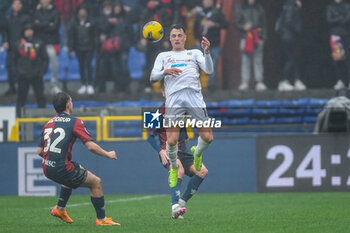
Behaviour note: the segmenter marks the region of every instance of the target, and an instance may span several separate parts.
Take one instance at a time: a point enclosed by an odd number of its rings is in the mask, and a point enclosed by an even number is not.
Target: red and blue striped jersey
[[[39,146],[43,148],[43,162],[42,164],[45,175],[49,175],[46,173],[53,173],[62,171],[72,172],[75,168],[73,163],[71,162],[72,156],[72,148],[75,141],[78,138],[84,143],[93,139],[87,131],[83,122],[79,119],[64,113],[52,117],[45,125],[42,131]]]

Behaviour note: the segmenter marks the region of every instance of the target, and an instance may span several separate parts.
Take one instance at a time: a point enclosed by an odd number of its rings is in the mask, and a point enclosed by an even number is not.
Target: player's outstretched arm
[[[210,52],[210,42],[204,35],[202,38],[201,45],[203,49],[205,54],[209,54]]]
[[[203,35],[201,45],[204,51],[204,57],[202,53],[201,53],[197,55],[196,59],[200,67],[204,72],[208,74],[212,74],[214,71],[214,65],[211,57],[209,47],[210,49],[210,44],[209,40],[205,37]]]
[[[114,151],[108,151],[108,152],[101,148],[99,145],[92,141],[87,141],[85,144],[88,150],[97,155],[108,158],[108,159],[112,159],[116,160],[117,159],[116,152]]]

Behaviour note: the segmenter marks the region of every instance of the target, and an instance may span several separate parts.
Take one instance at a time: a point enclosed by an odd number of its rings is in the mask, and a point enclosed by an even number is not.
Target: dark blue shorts
[[[72,172],[64,171],[58,171],[55,173],[50,172],[47,177],[52,180],[58,183],[74,189],[75,189],[81,186],[85,181],[87,177],[87,170],[86,170],[80,166],[77,162],[71,161],[74,165],[74,169]]]
[[[190,177],[192,177],[194,175],[190,170],[191,165],[193,165],[193,159],[194,161],[193,155],[186,152],[183,152],[179,151],[178,153],[178,157],[180,160],[184,168],[185,174]],[[170,168],[170,164],[169,162],[165,165],[162,164],[164,168],[166,168],[168,171]],[[161,159],[159,155],[159,157],[161,163]]]
[[[192,177],[194,175],[190,170],[190,168],[193,164],[194,159],[193,155],[186,152],[178,152],[178,157],[180,160],[184,168],[185,174],[190,177]]]

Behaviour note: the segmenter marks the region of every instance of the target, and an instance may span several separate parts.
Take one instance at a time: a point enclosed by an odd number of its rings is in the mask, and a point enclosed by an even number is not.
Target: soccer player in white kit
[[[160,81],[164,78],[164,84],[166,100],[165,106],[166,110],[164,118],[166,122],[172,121],[173,122],[184,120],[186,115],[195,120],[204,121],[208,119],[205,103],[201,92],[200,75],[200,69],[210,75],[214,70],[212,59],[210,53],[210,41],[205,37],[202,38],[201,45],[204,51],[204,55],[199,49],[186,50],[185,47],[186,36],[184,26],[175,23],[170,29],[170,40],[172,47],[172,51],[162,52],[157,57],[151,75],[150,80],[152,83]],[[166,151],[170,161],[171,167],[169,177],[169,186],[172,188],[176,186],[177,182],[178,164],[177,166],[178,141],[180,129],[179,126],[167,128],[167,134]],[[197,128],[199,134],[197,146],[193,146],[191,150],[194,156],[194,166],[198,172],[201,170],[202,162],[202,154],[208,147],[213,140],[213,136],[211,128]]]

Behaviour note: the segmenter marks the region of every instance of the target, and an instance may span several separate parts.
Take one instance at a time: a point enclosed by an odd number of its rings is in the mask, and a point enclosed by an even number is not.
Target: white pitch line
[[[148,195],[146,196],[136,197],[120,199],[110,200],[105,201],[105,203],[112,203],[125,202],[138,201],[142,200],[146,200],[158,197],[163,195]],[[91,202],[83,202],[85,203],[81,203],[71,204],[67,205],[67,207],[77,207],[82,206],[91,205]],[[47,207],[50,208],[54,208],[52,207]],[[47,209],[46,207],[45,209]]]

